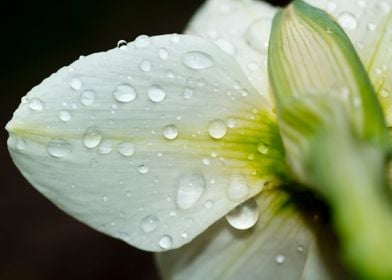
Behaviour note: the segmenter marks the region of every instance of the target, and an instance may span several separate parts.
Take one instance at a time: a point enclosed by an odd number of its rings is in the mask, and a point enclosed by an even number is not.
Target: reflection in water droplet
[[[154,231],[157,227],[159,223],[159,222],[158,218],[154,215],[150,215],[146,217],[141,221],[141,222],[140,226],[143,232],[148,233]]]
[[[69,154],[72,150],[72,146],[67,141],[60,139],[56,139],[58,140],[53,140],[48,143],[47,148],[48,151],[50,155],[57,158],[61,158]]]
[[[83,137],[83,142],[86,148],[92,149],[99,145],[100,141],[101,143],[102,136],[100,131],[95,127],[91,127],[87,129]]]
[[[171,236],[167,235],[164,235],[160,237],[159,241],[159,245],[161,248],[166,250],[171,248],[172,247],[172,243],[173,241]]]
[[[31,110],[36,111],[42,111],[44,107],[44,105],[42,101],[38,98],[33,98],[29,101],[29,105],[28,105]]]
[[[225,122],[221,120],[218,119],[211,122],[208,129],[208,132],[211,137],[215,139],[219,139],[223,138],[226,135],[227,131],[227,127]]]
[[[197,201],[198,201],[205,191],[206,183],[205,179],[202,174],[196,172],[192,172],[182,176],[181,177],[178,184],[178,188],[176,201],[177,205],[180,209],[188,209],[194,206]]]
[[[235,202],[240,201],[244,199],[248,196],[249,192],[249,188],[243,176],[236,176],[232,177],[226,191],[226,195],[228,199]]]
[[[87,91],[83,91],[80,96],[80,101],[83,105],[88,106],[92,105],[94,103],[95,99],[95,92],[91,90],[85,90]]]
[[[118,86],[117,86],[113,94],[114,97],[118,102],[125,103],[133,101],[136,97],[136,92],[134,88],[131,85],[127,84],[122,84]]]
[[[182,59],[183,63],[190,68],[196,70],[201,70],[209,68],[213,66],[214,62],[213,58],[209,55],[205,53],[196,51],[192,51],[194,52],[189,52],[184,55]]]
[[[148,91],[148,96],[150,100],[157,103],[162,101],[164,100],[166,96],[166,93],[161,87],[157,86],[152,86]]]
[[[164,127],[163,131],[163,135],[166,139],[171,140],[173,140],[177,138],[179,132],[177,127],[174,125],[168,125]]]
[[[135,152],[135,145],[133,143],[129,142],[124,142],[120,144],[119,143],[118,149],[119,153],[124,156],[127,157],[128,157],[132,156]]]
[[[259,210],[256,201],[252,198],[247,201],[241,204],[234,209],[226,215],[226,218],[230,225],[235,228],[241,230],[245,230],[250,228],[254,226],[256,223],[259,217]]]

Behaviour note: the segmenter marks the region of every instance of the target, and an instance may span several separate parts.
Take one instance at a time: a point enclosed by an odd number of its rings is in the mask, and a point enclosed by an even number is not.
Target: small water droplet
[[[78,78],[74,78],[70,81],[70,85],[73,90],[77,91],[81,89],[82,85],[82,81]]]
[[[57,158],[61,158],[71,153],[72,149],[72,146],[67,141],[60,139],[56,140],[53,140],[48,143],[47,148],[48,151],[50,155]]]
[[[303,252],[304,250],[303,246],[298,246],[297,249],[298,252]]]
[[[164,127],[163,131],[163,135],[166,139],[171,140],[175,140],[173,139],[177,138],[179,132],[177,127],[174,125],[168,125]]]
[[[162,48],[158,50],[158,54],[160,58],[160,59],[165,60],[167,59],[169,55],[168,51],[164,48]]]
[[[135,152],[135,145],[133,143],[129,142],[124,142],[120,144],[119,144],[118,148],[118,152],[122,155],[126,157],[128,157],[132,156]]]
[[[281,265],[282,264],[285,262],[285,256],[281,255],[277,255],[279,256],[276,256],[275,260],[277,264]]]
[[[228,54],[233,55],[236,53],[236,48],[228,41],[224,39],[221,38],[215,41],[215,42],[219,47],[222,50]]]
[[[177,205],[180,209],[188,209],[194,206],[197,201],[198,201],[205,191],[206,183],[205,179],[203,175],[197,172],[190,172],[190,173],[183,175],[180,179],[178,184],[178,188],[176,201]]]
[[[59,112],[59,119],[64,122],[66,122],[70,121],[72,116],[71,117],[71,113],[65,110],[63,110]]]
[[[269,148],[266,144],[262,143],[261,142],[258,146],[258,151],[262,154],[264,155],[268,153],[269,149]]]
[[[142,164],[143,165],[139,165],[137,169],[140,174],[146,174],[148,173],[150,169],[149,166]]]
[[[138,36],[135,40],[135,44],[136,48],[144,48],[150,45],[151,41],[151,38],[149,36],[145,35],[142,35]]]
[[[133,101],[136,97],[136,90],[129,84],[119,84],[121,85],[117,86],[113,94],[114,98],[119,102],[123,103],[127,103]]]
[[[85,106],[89,106],[93,104],[95,100],[95,96],[96,96],[94,91],[90,90],[85,90],[87,91],[83,91],[80,96],[80,102]]]
[[[92,149],[96,147],[100,144],[102,137],[101,132],[95,127],[89,127],[84,134],[83,139],[84,146],[90,149]]]
[[[209,209],[213,207],[214,203],[214,202],[210,200],[206,200],[208,201],[205,201],[204,206],[205,208]]]
[[[240,201],[244,199],[248,196],[249,192],[249,188],[243,176],[233,176],[231,179],[229,184],[226,190],[226,195],[228,199],[235,202]]]
[[[117,47],[122,50],[128,49],[127,48],[127,42],[124,40],[119,40],[117,43]]]
[[[171,248],[172,247],[172,243],[173,241],[171,236],[167,235],[164,235],[160,237],[159,241],[159,245],[161,248],[166,250]]]
[[[170,38],[170,41],[174,44],[178,44],[180,42],[180,38],[178,34],[172,34]]]
[[[106,155],[107,154],[111,153],[113,148],[113,146],[111,142],[109,141],[103,141],[99,146],[98,150],[100,154]]]
[[[37,111],[42,111],[44,107],[44,105],[42,101],[38,98],[32,98],[31,100],[30,98],[29,104],[30,105],[28,105],[31,110],[35,111],[39,112]]]
[[[25,140],[20,138],[20,139],[17,140],[15,146],[17,150],[22,151],[26,149],[27,145],[27,144]]]
[[[248,31],[245,36],[246,41],[249,46],[254,50],[261,53],[267,53],[268,51],[269,40],[271,27],[272,22],[270,18],[264,18],[266,19],[261,19],[252,24],[248,30]]]
[[[189,88],[185,88],[183,94],[184,98],[187,99],[191,99],[193,95],[193,90]]]
[[[102,200],[105,202],[108,202],[109,200],[110,199],[106,196],[103,196]]]
[[[152,86],[148,91],[148,96],[150,100],[157,103],[162,101],[164,100],[166,96],[166,93],[161,87],[157,86]]]
[[[208,128],[208,132],[211,137],[215,139],[220,139],[224,137],[226,135],[227,131],[227,127],[225,122],[221,120],[218,119],[211,122]]]
[[[259,217],[259,210],[256,201],[252,198],[247,201],[241,204],[235,208],[226,215],[226,218],[230,225],[235,228],[240,230],[244,230],[248,229],[252,227],[256,224]]]
[[[227,122],[227,126],[230,128],[234,128],[236,125],[236,121],[233,119],[228,119]]]
[[[349,12],[342,12],[338,17],[338,21],[339,23],[342,27],[343,28],[350,31],[356,29],[357,27],[357,20],[355,16]]]
[[[187,232],[183,232],[181,235],[182,238],[187,239],[188,237],[188,233]]]
[[[367,27],[369,31],[374,31],[376,29],[377,25],[375,23],[371,22],[369,23],[368,23]]]
[[[157,228],[159,223],[159,219],[154,215],[151,215],[144,217],[140,224],[140,226],[142,230],[144,233],[148,233],[153,231]]]
[[[150,61],[146,60],[144,60],[139,66],[140,70],[144,72],[148,72],[151,71],[152,67],[152,65]]]
[[[213,58],[209,55],[205,53],[197,51],[193,51],[185,54],[182,59],[183,63],[188,67],[195,70],[201,70],[209,68],[213,66],[214,62]]]

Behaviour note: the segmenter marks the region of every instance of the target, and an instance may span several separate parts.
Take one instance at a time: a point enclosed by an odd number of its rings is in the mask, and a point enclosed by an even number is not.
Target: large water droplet
[[[245,36],[247,44],[253,49],[259,52],[263,53],[267,53],[268,49],[269,40],[271,27],[272,22],[271,19],[260,19],[250,26]]]
[[[232,177],[226,191],[226,195],[228,199],[235,202],[240,201],[244,199],[248,196],[249,192],[249,188],[248,185],[243,176],[235,176],[233,177]]]
[[[227,128],[226,123],[222,120],[221,120],[218,119],[211,122],[208,128],[208,132],[211,137],[215,139],[219,139],[223,138],[226,134],[227,132]]]
[[[60,139],[56,140],[53,140],[48,143],[47,148],[48,151],[50,155],[57,158],[61,158],[67,155],[72,152],[72,148],[71,144],[64,140]]]
[[[66,122],[70,121],[72,116],[71,117],[71,113],[65,110],[63,110],[59,112],[59,119],[64,122]]]
[[[159,222],[158,218],[154,215],[150,215],[146,217],[141,221],[140,226],[143,232],[148,233],[154,231],[157,227],[159,223]]]
[[[343,28],[350,31],[351,30],[353,30],[357,28],[357,20],[355,16],[349,12],[342,12],[338,17],[338,21],[339,23],[342,27]]]
[[[195,172],[191,172],[181,177],[178,184],[177,199],[176,197],[177,206],[181,209],[188,209],[194,206],[195,204],[200,198],[205,191],[206,183],[205,179],[201,173]]]
[[[138,36],[135,40],[135,46],[138,48],[144,48],[150,45],[151,42],[151,38],[149,36],[145,35],[142,35]]]
[[[131,85],[127,84],[122,84],[118,86],[117,85],[116,89],[113,94],[114,97],[118,102],[125,103],[133,101],[136,97],[136,92],[134,88]]]
[[[183,63],[191,69],[200,70],[206,69],[211,67],[214,65],[214,61],[212,57],[209,55],[205,53],[196,51],[192,51],[185,54],[182,59]]]
[[[118,149],[119,153],[124,156],[127,157],[128,157],[132,156],[135,152],[135,145],[133,143],[129,142],[124,142],[120,144],[119,143]]]
[[[150,100],[157,103],[162,101],[164,100],[166,96],[166,93],[161,87],[157,86],[152,86],[148,91],[148,96]]]
[[[95,100],[95,96],[96,96],[94,91],[90,90],[85,90],[87,91],[83,91],[80,96],[80,101],[83,105],[88,106],[92,105],[93,104]]]
[[[159,245],[161,248],[166,250],[171,248],[172,247],[172,243],[173,241],[171,236],[167,235],[164,235],[160,237],[159,241]]]
[[[177,138],[179,132],[177,127],[174,125],[168,125],[164,127],[163,131],[163,135],[166,139],[171,140],[175,140],[173,139]]]
[[[230,225],[237,229],[241,230],[245,230],[250,228],[254,226],[256,223],[259,217],[259,210],[256,202],[253,198],[241,204],[234,209],[226,215],[226,218]]]
[[[75,90],[76,91],[81,89],[82,85],[82,81],[78,78],[73,78],[70,82],[70,84],[71,88]]]
[[[42,101],[38,98],[33,98],[29,101],[29,105],[28,105],[31,110],[36,111],[42,111],[44,107],[44,105]]]
[[[83,142],[86,147],[90,149],[92,149],[99,145],[101,141],[102,137],[101,132],[95,127],[89,127],[84,134],[83,138]]]

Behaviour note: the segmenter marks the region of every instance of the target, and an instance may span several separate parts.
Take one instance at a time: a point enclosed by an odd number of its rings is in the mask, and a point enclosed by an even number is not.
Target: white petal
[[[318,248],[315,231],[309,229],[297,210],[287,204],[287,195],[278,191],[262,193],[258,198],[259,209],[264,215],[255,227],[247,231],[238,231],[232,228],[223,220],[216,224],[189,244],[177,250],[169,252],[157,254],[157,260],[164,279],[182,280],[213,279],[242,279],[247,280],[260,279],[311,280],[344,279],[341,269],[331,254],[333,243],[324,243],[323,256]],[[313,220],[311,226],[321,228],[318,223]],[[326,262],[323,257],[332,258]]]
[[[61,69],[29,92],[7,126],[10,136],[8,143],[13,159],[25,177],[41,192],[63,210],[94,228],[145,250],[159,251],[178,247],[189,241],[241,202],[258,193],[263,186],[263,178],[270,176],[274,161],[283,162],[275,150],[277,129],[273,121],[267,118],[270,114],[268,104],[249,83],[234,60],[213,44],[199,37],[168,35],[153,37],[142,36],[127,46],[81,58],[70,66]],[[230,175],[243,176],[250,190],[238,200],[230,200],[226,195],[226,188],[230,181]],[[270,146],[270,153],[258,153],[258,145],[265,137],[266,145]],[[187,239],[181,236],[187,231]],[[271,134],[271,126],[275,132]]]
[[[267,53],[272,19],[277,9],[264,2],[252,0],[239,1],[233,0],[209,0],[196,14],[190,22],[186,32],[190,34],[196,34],[207,38],[213,41],[226,52],[234,56],[241,66],[244,72],[259,92],[269,99],[269,91],[267,69]]]
[[[365,1],[351,0],[340,1],[314,0],[307,0],[307,2],[330,13],[340,24],[348,34],[361,58],[368,72],[385,111],[388,125],[392,126],[392,42],[392,0],[369,0]]]

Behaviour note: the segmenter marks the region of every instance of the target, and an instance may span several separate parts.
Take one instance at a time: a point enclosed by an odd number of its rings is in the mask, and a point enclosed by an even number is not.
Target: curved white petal
[[[232,228],[223,220],[216,224],[189,244],[177,250],[158,254],[157,261],[164,279],[182,280],[211,279],[223,279],[227,280],[236,279],[252,280],[257,279],[312,280],[345,279],[344,274],[336,263],[334,259],[325,262],[323,252],[327,258],[332,251],[333,243],[324,240],[324,247],[322,251],[317,243],[315,231],[309,228],[321,228],[318,222],[311,221],[312,226],[306,225],[299,212],[287,204],[287,195],[279,191],[262,193],[258,198],[259,209],[263,215],[255,227],[247,231],[238,231]]]
[[[392,126],[392,42],[392,0],[369,0],[365,1],[351,0],[340,1],[320,0],[305,0],[309,3],[319,8],[323,9],[334,17],[346,31],[352,41],[364,64],[368,72],[385,111],[388,125]]]
[[[196,14],[190,22],[185,33],[200,35],[213,41],[226,52],[234,56],[241,66],[247,77],[261,94],[269,99],[269,91],[267,69],[267,53],[272,19],[277,9],[264,2],[252,0],[209,0]]]
[[[283,162],[278,151],[274,150],[278,133],[274,121],[270,119],[269,107],[265,99],[251,86],[233,58],[208,41],[199,37],[174,35],[152,37],[142,36],[126,46],[84,57],[55,73],[29,92],[7,126],[10,136],[8,144],[13,159],[25,177],[41,192],[63,210],[98,230],[121,239],[141,249],[159,251],[178,247],[189,241],[241,202],[258,193],[263,186],[263,179],[270,177],[274,162]],[[242,191],[231,197],[226,195],[230,181],[239,176],[243,182]],[[258,145],[262,140],[270,152],[258,151]]]

